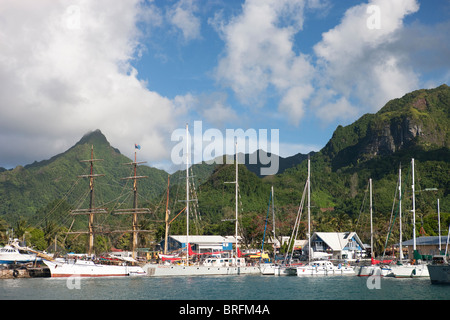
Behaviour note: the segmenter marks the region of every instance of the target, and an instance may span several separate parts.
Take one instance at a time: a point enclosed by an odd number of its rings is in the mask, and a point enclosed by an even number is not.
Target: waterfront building
[[[365,254],[365,247],[356,232],[315,232],[311,238],[311,242],[312,258],[324,258],[326,257],[330,259],[341,260],[355,260],[361,257]],[[308,253],[308,244],[307,243],[302,251]]]

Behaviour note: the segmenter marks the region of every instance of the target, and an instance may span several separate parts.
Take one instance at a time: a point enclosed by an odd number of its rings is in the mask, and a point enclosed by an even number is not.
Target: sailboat
[[[146,275],[145,271],[139,266],[124,260],[116,259],[112,259],[105,257],[98,259],[94,259],[93,250],[94,240],[93,223],[95,214],[106,213],[105,209],[95,207],[94,202],[94,179],[103,175],[94,174],[94,162],[102,160],[100,159],[94,159],[94,149],[92,145],[91,152],[91,160],[82,160],[82,162],[90,162],[90,174],[81,176],[89,178],[90,196],[90,200],[89,209],[74,210],[72,214],[82,214],[89,215],[89,251],[87,255],[83,255],[88,259],[79,259],[70,257],[51,259],[43,259],[44,264],[49,268],[51,277],[70,277],[74,276],[83,277],[113,277]]]
[[[370,235],[371,233],[371,265],[356,266],[354,269],[355,274],[360,277],[369,276],[384,276],[391,272],[389,268],[384,266],[380,266],[381,263],[385,264],[391,262],[392,260],[374,260],[373,243],[373,217],[372,194],[372,179],[369,179],[369,194],[370,194],[369,198],[370,222],[371,230]],[[401,168],[399,172],[399,177],[401,177]],[[399,182],[402,180],[399,178]],[[401,188],[400,191],[401,193]]]
[[[450,224],[448,231],[446,249],[444,255],[437,255],[433,256],[432,264],[427,265],[428,270],[430,278],[432,284],[450,284],[450,264],[447,259],[449,239],[450,237]]]
[[[308,200],[307,204],[308,218],[308,231],[307,235],[308,239],[308,263],[305,265],[296,267],[296,275],[299,276],[329,275],[350,275],[354,274],[354,270],[352,267],[343,265],[336,266],[332,264],[330,260],[311,260],[313,253],[311,246],[311,220],[310,207],[311,209],[310,200],[310,160],[308,156],[308,167],[307,190]]]
[[[276,254],[275,251],[275,221],[274,200],[274,194],[273,185],[271,188],[271,193],[269,201],[269,203],[265,225],[265,226],[262,245],[261,252],[261,256],[262,258],[262,254],[264,251],[264,245],[267,226],[269,216],[269,212],[271,203],[272,202],[273,223],[273,227],[274,249],[274,259]],[[264,275],[274,275],[276,267],[275,260],[271,262],[269,262],[261,263],[261,258],[260,259],[260,264],[261,274]]]
[[[391,271],[387,276],[398,278],[410,278],[429,277],[429,273],[426,264],[418,263],[408,263],[404,264],[400,259],[397,265],[391,267]],[[414,157],[411,161],[412,173],[412,186],[411,184],[412,192],[412,196],[413,230],[413,244],[414,256],[417,256],[418,254],[416,246],[416,237],[415,214],[415,192],[414,169]],[[402,256],[402,249],[400,246],[400,253]],[[401,238],[400,243],[401,245]]]
[[[240,252],[238,244],[238,190],[239,186],[238,181],[238,163],[237,144],[236,142],[235,181],[233,182],[236,186],[236,205],[235,212],[236,216],[235,223],[235,257],[221,257],[209,258],[202,263],[194,264],[190,263],[190,257],[194,255],[191,248],[189,240],[189,204],[190,200],[189,195],[189,154],[188,150],[190,150],[188,124],[186,124],[186,213],[186,229],[187,231],[185,249],[186,252],[184,262],[180,264],[162,264],[146,263],[143,267],[148,276],[182,276],[205,275],[228,275],[251,274],[260,274],[260,270],[259,266],[248,266],[244,258],[240,257]]]

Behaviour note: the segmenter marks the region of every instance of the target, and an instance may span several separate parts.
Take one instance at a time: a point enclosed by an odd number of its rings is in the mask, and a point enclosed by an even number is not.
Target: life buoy
[[[18,277],[19,273],[20,272],[16,269],[14,269],[13,272],[13,277],[16,278]]]

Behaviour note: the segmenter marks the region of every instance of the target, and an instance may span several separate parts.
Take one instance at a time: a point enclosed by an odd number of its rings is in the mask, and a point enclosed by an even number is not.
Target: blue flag
[[[135,149],[136,149],[140,150],[141,148],[141,146],[137,144],[135,144]]]

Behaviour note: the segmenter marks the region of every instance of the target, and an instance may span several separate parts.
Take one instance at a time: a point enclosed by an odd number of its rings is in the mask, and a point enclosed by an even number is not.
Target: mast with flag
[[[133,233],[132,246],[132,254],[134,259],[136,256],[136,252],[138,244],[138,232],[149,232],[145,230],[139,230],[138,225],[138,214],[147,214],[151,211],[147,208],[138,208],[138,196],[137,179],[148,178],[148,176],[137,176],[137,166],[140,164],[146,163],[145,161],[137,162],[137,150],[141,150],[141,146],[135,143],[135,149],[134,162],[126,163],[124,164],[133,166],[133,176],[122,178],[122,180],[133,180],[133,208],[129,209],[119,209],[115,210],[114,214],[133,214],[132,223],[132,230],[129,231]]]

